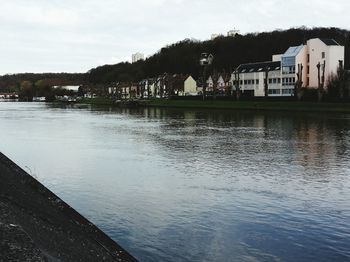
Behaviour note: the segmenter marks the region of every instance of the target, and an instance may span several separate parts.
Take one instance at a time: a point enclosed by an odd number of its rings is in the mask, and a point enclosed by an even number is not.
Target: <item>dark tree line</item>
[[[44,83],[48,86],[78,85],[87,83],[87,74],[81,74],[73,73],[75,74],[65,73],[44,73],[40,74],[28,73],[23,73],[19,74],[16,74],[0,76],[0,92],[16,92],[20,91],[22,83],[25,81],[29,82],[33,87],[38,81],[42,81]]]

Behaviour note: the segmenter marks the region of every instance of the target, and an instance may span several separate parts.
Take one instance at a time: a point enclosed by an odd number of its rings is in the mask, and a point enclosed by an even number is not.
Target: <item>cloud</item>
[[[74,26],[78,24],[80,19],[78,14],[76,11],[64,8],[43,6],[39,6],[32,3],[28,5],[29,4],[16,5],[16,1],[8,2],[2,3],[2,13],[0,18],[3,23],[11,23],[19,25],[32,24],[43,26]]]
[[[132,53],[139,51],[148,55],[152,54],[165,45],[187,38],[208,39],[212,33],[225,33],[233,28],[240,29],[242,33],[265,31],[273,30],[277,28],[286,29],[293,26],[335,26],[349,29],[348,19],[344,10],[350,9],[350,1],[338,0],[323,2],[312,0],[308,1],[298,0],[281,1],[275,0],[252,0],[248,1],[222,0],[137,0],[130,1],[118,0],[106,0],[102,1],[92,0],[49,0],[14,0],[10,1],[0,0],[1,7],[0,20],[0,29],[2,33],[2,40],[0,44],[0,73],[30,71],[85,71],[104,62],[115,63],[130,57]]]

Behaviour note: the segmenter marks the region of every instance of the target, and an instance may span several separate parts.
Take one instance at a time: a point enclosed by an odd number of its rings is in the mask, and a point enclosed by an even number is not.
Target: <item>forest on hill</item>
[[[214,59],[213,64],[210,70],[220,72],[230,72],[240,64],[245,63],[267,61],[271,60],[271,56],[274,54],[284,53],[288,47],[302,44],[311,38],[333,38],[340,44],[345,46],[345,68],[350,69],[350,31],[337,28],[308,28],[302,27],[285,30],[276,30],[271,32],[257,33],[251,33],[244,35],[238,35],[234,37],[220,37],[213,40],[201,41],[186,39],[177,43],[164,47],[155,54],[145,60],[134,63],[123,62],[118,64],[101,66],[90,70],[85,74],[26,74],[8,75],[0,77],[0,88],[18,87],[22,81],[30,81],[34,82],[40,80],[45,79],[57,85],[66,84],[83,84],[106,85],[118,82],[136,82],[144,78],[157,76],[164,73],[175,74],[190,74],[196,78],[201,75],[202,70],[199,64],[200,54],[204,52],[214,54]]]
[[[34,85],[39,82],[44,83],[48,86],[78,85],[85,84],[87,83],[87,73],[39,73],[41,74],[35,73],[20,73],[16,74],[0,76],[0,91],[5,92],[14,92],[18,91],[20,87],[23,82],[28,82]]]
[[[88,72],[88,79],[94,83],[109,83],[117,81],[124,82],[134,82],[146,77],[150,77],[157,76],[164,73],[191,74],[196,78],[200,75],[202,70],[199,65],[199,58],[201,53],[206,52],[214,55],[214,61],[211,69],[220,72],[230,72],[240,64],[245,63],[267,61],[271,60],[271,56],[275,54],[283,53],[291,46],[303,44],[309,39],[318,37],[321,38],[333,38],[340,44],[346,46],[345,68],[350,69],[350,54],[349,50],[350,44],[350,31],[337,28],[314,28],[310,29],[302,27],[285,30],[276,30],[271,32],[259,33],[252,33],[244,35],[238,35],[235,37],[221,37],[211,40],[202,42],[187,39],[163,48],[158,52],[144,61],[140,61],[134,64],[126,63],[122,63],[115,65],[107,65],[95,68]]]

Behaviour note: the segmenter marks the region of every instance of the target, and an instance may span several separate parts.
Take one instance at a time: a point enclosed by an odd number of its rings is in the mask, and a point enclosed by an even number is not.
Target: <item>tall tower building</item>
[[[132,54],[132,63],[134,63],[140,60],[144,60],[144,54],[142,53],[136,52],[138,53]]]

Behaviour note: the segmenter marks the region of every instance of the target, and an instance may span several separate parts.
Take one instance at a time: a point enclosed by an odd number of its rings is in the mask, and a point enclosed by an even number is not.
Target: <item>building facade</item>
[[[324,85],[325,87],[331,76],[336,74],[340,64],[344,65],[344,58],[345,54],[344,46],[339,45],[334,39],[324,39],[316,38],[308,40],[305,45],[295,46],[289,47],[284,54],[273,55],[271,62],[245,64],[241,65],[237,68],[240,78],[240,88],[243,93],[250,93],[255,96],[264,96],[264,82],[267,75],[268,88],[269,96],[293,96],[296,83],[298,79],[298,74],[301,75],[302,86],[308,88],[318,88],[319,76],[317,65],[320,64],[320,75],[322,79],[323,66],[324,68]]]
[[[141,60],[144,60],[144,54],[142,53],[136,52],[138,53],[132,54],[132,63],[134,63]]]

